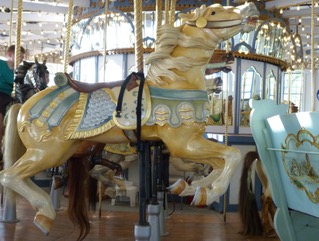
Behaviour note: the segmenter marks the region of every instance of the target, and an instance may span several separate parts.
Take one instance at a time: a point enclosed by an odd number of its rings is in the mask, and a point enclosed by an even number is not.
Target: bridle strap
[[[202,28],[215,29],[229,28],[241,25],[243,23],[242,19],[236,19],[234,20],[223,20],[219,21],[207,22],[207,25],[204,27]],[[196,26],[196,22],[194,21],[187,21],[186,24],[192,26]]]

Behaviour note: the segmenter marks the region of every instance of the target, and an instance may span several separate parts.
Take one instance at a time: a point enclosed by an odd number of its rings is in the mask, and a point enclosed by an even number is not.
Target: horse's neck
[[[189,36],[194,36],[195,38],[201,35],[205,38],[206,37],[206,41],[213,41],[212,48],[206,49],[195,47],[188,47],[176,46],[174,50],[171,54],[172,57],[185,57],[194,60],[194,64],[186,71],[175,71],[179,76],[183,76],[186,79],[183,84],[186,89],[190,88],[195,89],[199,89],[206,90],[205,77],[205,72],[208,63],[212,56],[214,52],[215,48],[219,42],[216,41],[220,40],[216,37],[210,40],[204,33],[203,35],[203,30],[199,30],[198,28],[192,28],[186,25],[182,28],[182,32]],[[182,83],[178,83],[179,87]],[[210,34],[209,37],[213,37]],[[172,83],[173,85],[177,83]]]

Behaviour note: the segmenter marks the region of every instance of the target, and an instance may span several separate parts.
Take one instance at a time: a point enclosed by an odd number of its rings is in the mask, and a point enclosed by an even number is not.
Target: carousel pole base
[[[20,220],[17,219],[16,214],[16,197],[15,192],[9,189],[6,189],[5,192],[4,208],[3,215],[0,221],[4,223],[16,223],[20,221]]]
[[[159,217],[161,209],[161,206],[158,204],[151,204],[149,205],[148,206],[148,221],[151,227],[151,234],[150,241],[159,241],[160,239],[160,226]]]
[[[62,194],[62,187],[54,188],[57,186],[56,183],[56,177],[58,176],[53,176],[52,178],[52,182],[50,194],[51,199],[53,206],[56,211],[60,211],[64,209],[60,207],[60,198]]]
[[[144,226],[136,224],[134,229],[135,241],[148,241],[150,240],[151,232],[151,227],[150,225],[146,225]]]
[[[166,221],[166,210],[164,208],[164,200],[168,200],[166,199],[164,199],[165,192],[158,192],[158,195],[157,195],[160,208],[159,220],[160,226],[160,236],[167,236],[169,234],[166,230],[165,219]]]

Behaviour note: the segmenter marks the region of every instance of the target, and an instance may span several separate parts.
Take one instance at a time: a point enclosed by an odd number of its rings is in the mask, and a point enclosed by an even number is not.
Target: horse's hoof
[[[191,186],[186,186],[184,189],[184,190],[178,195],[183,197],[186,196],[193,196],[195,194],[196,190],[196,188]]]
[[[177,194],[177,195],[181,194],[188,184],[187,183],[185,180],[180,179],[178,180],[174,183],[174,184],[169,187],[168,188],[172,194]]]
[[[43,215],[39,214],[37,214],[34,219],[34,224],[46,235],[48,235],[50,231],[51,227],[53,223],[53,220]]]
[[[203,206],[207,205],[207,189],[202,187],[203,188],[199,187],[196,190],[194,197],[192,201],[191,205],[198,206]]]

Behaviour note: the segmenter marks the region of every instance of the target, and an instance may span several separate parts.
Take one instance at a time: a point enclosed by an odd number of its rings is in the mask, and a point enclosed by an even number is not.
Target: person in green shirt
[[[3,121],[6,111],[8,105],[12,100],[12,99],[11,95],[13,90],[14,76],[15,51],[15,45],[12,45],[8,47],[6,54],[6,60],[4,60],[0,59],[0,161],[2,158],[2,139],[4,131],[4,128]],[[21,46],[20,53],[20,62],[22,62],[24,58],[25,53],[25,49]]]

